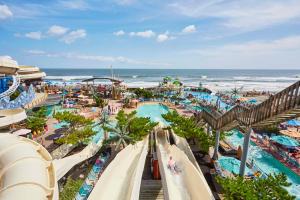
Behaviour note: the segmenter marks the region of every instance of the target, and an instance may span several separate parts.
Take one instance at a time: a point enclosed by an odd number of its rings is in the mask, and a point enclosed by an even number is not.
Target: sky
[[[9,56],[23,65],[32,65],[44,68],[106,68],[111,65],[115,68],[175,68],[218,69],[222,68],[237,69],[300,69],[300,0],[139,0],[15,0],[0,0],[0,56]]]

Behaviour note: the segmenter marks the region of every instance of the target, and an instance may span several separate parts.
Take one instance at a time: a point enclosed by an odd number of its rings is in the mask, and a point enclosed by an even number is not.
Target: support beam
[[[243,152],[241,162],[239,175],[243,177],[245,173],[246,164],[249,148],[250,138],[252,130],[252,128],[249,128],[249,129],[245,135],[244,136],[243,148]]]
[[[216,133],[215,144],[213,158],[211,159],[216,160],[218,159],[218,152],[219,146],[220,134],[220,130],[217,130]]]

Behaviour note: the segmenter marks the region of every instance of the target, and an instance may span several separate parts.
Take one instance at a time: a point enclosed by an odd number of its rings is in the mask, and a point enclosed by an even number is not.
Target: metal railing
[[[239,125],[248,127],[252,125],[257,124],[264,121],[285,113],[290,110],[300,108],[300,81],[299,81],[276,94],[260,104],[250,109],[240,105],[237,105],[227,112],[219,117],[216,117],[206,109],[204,109],[198,114],[198,118],[203,119],[211,126],[216,130],[221,129],[235,121],[239,122]]]

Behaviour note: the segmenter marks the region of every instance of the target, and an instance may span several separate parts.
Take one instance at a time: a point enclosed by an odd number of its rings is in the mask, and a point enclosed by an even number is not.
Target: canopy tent
[[[299,146],[299,142],[296,140],[290,137],[286,136],[279,135],[277,136],[273,136],[272,135],[271,140],[277,143],[282,145],[291,147],[295,147]]]
[[[294,119],[290,120],[286,122],[288,124],[286,125],[293,126],[300,126],[300,121],[296,120],[297,119]]]

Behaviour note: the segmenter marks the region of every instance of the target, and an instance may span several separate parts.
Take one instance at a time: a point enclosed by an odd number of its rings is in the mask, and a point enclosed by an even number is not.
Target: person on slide
[[[180,170],[177,165],[175,161],[175,159],[174,161],[171,155],[168,162],[168,169],[170,169],[173,174],[177,174],[181,171]]]

